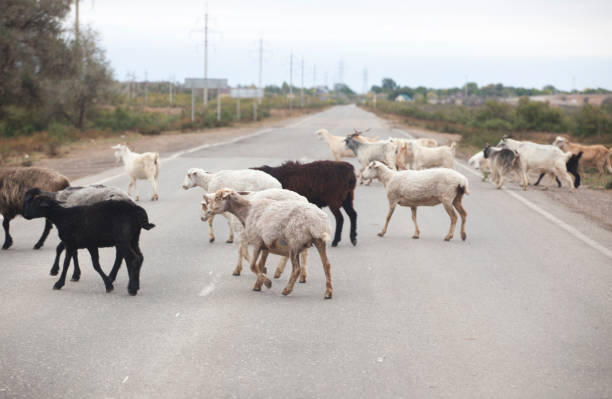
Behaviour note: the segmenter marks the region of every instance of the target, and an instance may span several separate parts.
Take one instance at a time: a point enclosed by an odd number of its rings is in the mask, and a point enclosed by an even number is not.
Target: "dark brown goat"
[[[289,160],[278,167],[262,166],[254,169],[268,173],[279,181],[284,189],[292,190],[305,197],[312,203],[322,208],[328,205],[336,220],[336,228],[332,246],[336,247],[341,238],[344,219],[340,211],[341,206],[350,218],[350,238],[353,245],[357,244],[357,234],[356,229],[357,213],[353,207],[354,191],[356,183],[354,168],[350,163],[335,161],[319,161],[303,164]]]
[[[9,225],[11,220],[16,216],[22,214],[23,200],[25,195],[28,190],[34,187],[38,187],[46,191],[58,191],[70,186],[69,180],[64,176],[50,169],[35,167],[8,167],[0,169],[0,212],[4,218],[3,222],[3,226],[5,234],[5,239],[2,249],[7,249],[12,245],[13,241],[9,233]],[[52,227],[52,223],[48,220],[46,220],[43,234],[33,248],[38,249],[42,247]]]

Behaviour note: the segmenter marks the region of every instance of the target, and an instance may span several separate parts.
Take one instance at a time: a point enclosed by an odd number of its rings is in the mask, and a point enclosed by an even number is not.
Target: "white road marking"
[[[127,376],[123,379],[122,384],[124,384],[128,381],[129,377],[130,376]]]
[[[202,289],[198,295],[198,296],[203,297],[205,297],[209,295],[215,290],[217,281],[218,281],[219,275],[219,274],[213,276],[209,284],[208,284]],[[211,271],[212,272],[208,274],[210,274],[213,272]]]
[[[604,255],[612,259],[612,252],[608,249],[568,224],[559,219],[522,196],[512,191],[502,188],[502,190],[512,197],[527,206],[527,207],[540,214],[551,222],[564,230],[570,234]],[[456,165],[476,176],[480,176],[481,175],[470,168],[460,163],[456,162]]]

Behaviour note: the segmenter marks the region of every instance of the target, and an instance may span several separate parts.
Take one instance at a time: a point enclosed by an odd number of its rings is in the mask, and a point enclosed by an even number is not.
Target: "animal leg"
[[[451,220],[450,228],[448,234],[443,240],[448,241],[453,238],[455,227],[456,227],[457,217],[452,205],[452,204],[447,203],[443,203],[443,205],[449,216]]]
[[[109,275],[109,277],[110,281],[114,283],[115,280],[121,265],[123,259],[122,258],[119,250],[116,247],[116,255],[114,263],[111,271]]]
[[[240,245],[238,252],[238,257],[237,264],[235,268],[232,273],[232,275],[237,276],[241,275],[242,267],[242,260],[243,256],[250,264],[250,260],[248,252],[248,246],[244,241],[246,240],[241,240]]]
[[[285,268],[288,258],[289,257],[283,256],[281,258],[274,274],[274,278],[277,279],[281,276]]]
[[[158,184],[157,180],[153,175],[149,180],[151,183],[153,191],[153,195],[151,199],[151,201],[154,201],[159,199],[158,192]]]
[[[71,278],[71,281],[75,281],[76,282],[80,280],[81,271],[79,266],[78,259],[78,250],[75,250],[72,258],[73,260],[73,274]]]
[[[500,173],[497,185],[497,189],[501,189],[503,187],[504,181],[504,174],[502,173]]]
[[[462,204],[462,200],[463,194],[461,194],[456,196],[453,202],[453,204],[455,208],[459,212],[461,219],[461,237],[463,241],[465,241],[467,236],[465,229],[466,221],[467,217],[467,213],[463,207]]]
[[[301,271],[300,269],[299,283],[306,283],[307,275],[307,269],[306,265],[308,256],[308,252],[306,248],[305,250],[300,253],[301,258],[300,261]]]
[[[140,260],[143,258],[137,255],[139,254],[131,247],[130,243],[120,243],[115,247],[119,250],[121,258],[125,259],[126,267],[128,271],[129,280],[127,289],[129,294],[133,296],[136,295],[139,288],[139,269],[141,264]]]
[[[414,239],[418,239],[420,236],[420,231],[417,222],[417,207],[411,207],[412,219],[413,222],[415,227],[415,231],[412,237]]]
[[[378,236],[383,237],[387,230],[388,225],[393,213],[396,206],[396,204],[390,204],[389,210],[387,215],[385,223],[383,229],[378,234]]]
[[[52,223],[49,219],[45,219],[45,224],[43,232],[37,243],[34,245],[34,249],[39,249],[43,246],[45,241],[48,236],[49,233],[52,228]]]
[[[314,244],[318,251],[321,259],[326,278],[326,290],[324,296],[325,299],[332,299],[333,290],[331,278],[331,266],[328,258],[326,252],[325,242],[319,239],[314,240]]]
[[[357,234],[356,230],[357,224],[357,213],[353,206],[353,196],[351,192],[350,196],[345,199],[342,205],[343,208],[349,217],[350,221],[350,237],[351,243],[355,246],[357,243],[357,238],[356,240]]]
[[[341,235],[343,226],[343,217],[339,209],[340,208],[332,207],[330,205],[330,209],[334,216],[336,221],[336,227],[333,241],[331,245],[333,246],[331,247],[336,247],[341,239]]]
[[[131,176],[130,181],[128,188],[128,194],[131,195],[132,190],[134,190],[136,195],[135,196],[135,201],[139,201],[138,188],[137,190],[136,179],[132,177]]]
[[[88,250],[91,257],[94,270],[100,275],[105,285],[106,291],[109,294],[113,289],[113,285],[108,276],[105,275],[100,265],[99,260],[99,255],[97,247],[89,247]]]
[[[251,270],[257,274],[257,278],[255,284],[253,288],[254,291],[261,291],[262,284],[265,284],[267,288],[271,288],[271,282],[257,267],[257,259],[262,251],[262,245],[259,243],[255,245],[253,257],[251,260]]]
[[[292,263],[292,272],[289,280],[282,292],[283,295],[288,295],[293,291],[294,285],[300,273],[299,256],[298,252],[292,250],[290,252],[290,256]]]
[[[267,272],[266,264],[269,253],[267,250],[263,250],[262,253],[258,263],[257,264],[257,269],[261,271],[264,274],[268,273]]]
[[[226,239],[226,243],[233,243],[234,239],[234,232],[232,224],[230,217],[224,215],[226,218],[228,224],[229,230],[229,236],[227,240]]]
[[[63,267],[62,272],[59,279],[58,280],[54,285],[53,289],[58,290],[62,288],[65,284],[65,280],[70,261],[74,255],[76,251],[76,249],[68,248],[66,248],[66,255],[65,255]]]
[[[61,254],[64,250],[64,246],[63,242],[60,242],[56,248],[56,256],[54,262],[50,271],[50,275],[54,276],[58,274],[59,270],[59,263]]]
[[[5,234],[5,240],[2,249],[6,250],[7,249],[11,247],[13,243],[12,237],[10,236],[9,229],[10,221],[13,217],[4,215],[3,226]]]
[[[212,216],[208,219],[209,231],[209,242],[211,243],[215,241],[215,238],[213,229],[213,225],[214,215],[210,215]]]

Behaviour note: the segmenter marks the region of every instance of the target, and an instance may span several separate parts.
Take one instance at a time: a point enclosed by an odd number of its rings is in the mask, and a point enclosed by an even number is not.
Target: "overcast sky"
[[[263,84],[279,84],[289,80],[290,53],[294,54],[294,84],[299,86],[301,75],[300,60],[304,58],[304,85],[332,83],[341,80],[360,93],[364,86],[364,71],[367,70],[367,85],[378,84],[383,77],[391,77],[400,85],[439,87],[462,86],[466,79],[482,84],[493,83],[529,87],[541,87],[549,83],[563,89],[571,89],[573,78],[577,89],[588,87],[612,87],[612,0],[517,0],[509,1],[481,0],[377,1],[347,0],[274,1],[212,0],[208,2],[209,18],[209,77],[228,78],[230,85],[258,83],[258,38],[264,37]],[[98,31],[117,79],[124,80],[130,71],[141,81],[147,71],[149,81],[173,78],[180,82],[186,77],[203,77],[204,62],[203,39],[205,1],[187,0],[81,0],[81,21]]]

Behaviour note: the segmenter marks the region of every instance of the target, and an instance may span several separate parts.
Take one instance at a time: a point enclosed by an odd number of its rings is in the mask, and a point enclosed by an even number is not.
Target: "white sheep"
[[[450,217],[451,223],[449,231],[445,238],[446,242],[454,236],[457,219],[453,206],[461,216],[461,239],[466,240],[465,226],[467,213],[462,206],[462,198],[464,194],[469,194],[468,181],[466,177],[454,170],[446,168],[436,168],[419,171],[395,171],[376,161],[369,164],[363,173],[365,178],[377,178],[384,184],[389,202],[389,209],[384,227],[378,235],[383,238],[396,205],[411,207],[413,222],[415,226],[415,231],[412,238],[419,239],[420,231],[417,222],[417,206],[432,206],[442,204]]]
[[[127,191],[131,196],[132,188],[136,190],[135,201],[139,200],[138,190],[136,184],[137,179],[148,180],[152,183],[153,195],[150,201],[158,200],[158,180],[160,168],[160,160],[158,152],[149,152],[140,154],[133,152],[124,144],[118,144],[111,147],[115,152],[114,154],[118,162],[123,161],[124,167],[127,174],[130,178],[130,183]]]
[[[414,160],[414,169],[418,170],[435,167],[454,168],[454,162],[456,143],[454,142],[449,146],[443,146],[432,148],[422,146],[415,142],[409,142],[406,146],[407,151],[412,152]]]
[[[437,147],[438,143],[435,139],[425,138],[414,139],[400,138],[392,138],[388,139],[396,146],[396,170],[406,170],[406,164],[409,164],[410,168],[413,169],[414,159],[414,154],[412,153],[412,149],[408,145],[409,142],[415,142],[424,147],[431,147],[429,148]]]
[[[332,135],[327,129],[322,128],[314,132],[322,139],[327,143],[336,161],[340,161],[344,156],[344,158],[351,157],[355,157],[354,152],[346,146],[345,139],[344,137]],[[358,134],[355,138],[359,141],[369,143],[374,143],[378,141],[378,137],[374,138],[369,138]]]
[[[260,292],[262,284],[270,289],[272,283],[263,273],[263,268],[269,252],[290,257],[293,268],[291,276],[286,286],[282,292],[284,296],[292,292],[295,283],[300,273],[300,265],[299,254],[306,249],[313,245],[317,248],[321,259],[326,278],[326,288],[324,297],[328,299],[332,297],[331,267],[326,252],[326,243],[331,242],[331,227],[326,213],[321,210],[313,204],[296,201],[276,201],[267,199],[251,200],[246,199],[230,188],[217,191],[210,207],[212,213],[218,213],[229,212],[235,215],[245,227],[245,233],[250,244],[254,245],[254,254],[251,260],[251,269],[256,269],[258,277],[253,289]],[[262,258],[258,265],[256,261],[261,253]]]
[[[214,193],[218,190],[224,188],[231,188],[240,191],[258,191],[271,188],[282,188],[281,183],[273,177],[264,172],[249,169],[233,170],[224,170],[216,172],[208,172],[198,168],[191,168],[188,171],[183,182],[182,187],[186,190],[198,186],[204,189],[205,192]],[[231,244],[234,239],[234,233],[231,221],[231,215],[224,215],[228,221],[229,231],[229,237],[226,242]],[[209,242],[214,242],[215,238],[213,228],[213,217],[208,218],[209,228]]]
[[[566,163],[572,156],[572,152],[564,152],[556,146],[539,144],[527,141],[519,141],[505,137],[498,143],[498,147],[506,148],[516,151],[520,156],[521,161],[520,164],[523,191],[527,189],[528,181],[527,173],[531,171],[542,173],[549,173],[568,183],[570,191],[573,191],[574,183],[567,171]]]
[[[239,192],[239,194],[250,200],[268,199],[279,201],[295,201],[309,203],[306,198],[290,190],[280,189],[266,189],[258,192]],[[237,218],[232,216],[231,223],[234,230],[238,235],[240,239],[240,246],[238,250],[238,258],[237,265],[232,274],[236,276],[240,276],[242,269],[242,257],[251,264],[251,260],[248,250],[248,242],[244,227]],[[201,220],[207,222],[213,215],[210,209],[209,205],[214,199],[214,193],[203,195],[201,214]],[[306,261],[307,259],[307,252],[306,250],[301,253],[302,258],[301,263],[300,283],[305,283],[307,275]],[[286,265],[288,257],[282,257],[273,277],[278,279],[282,274]],[[251,270],[255,273],[257,271]]]
[[[348,135],[345,140],[346,146],[353,151],[361,164],[360,174],[360,184],[363,183],[364,179],[362,172],[371,161],[379,161],[388,165],[392,168],[395,168],[396,163],[395,144],[389,141],[383,141],[375,143],[364,143],[357,141],[355,137],[361,133],[357,132],[356,133]],[[371,183],[371,179],[367,180],[366,184],[369,185]]]

